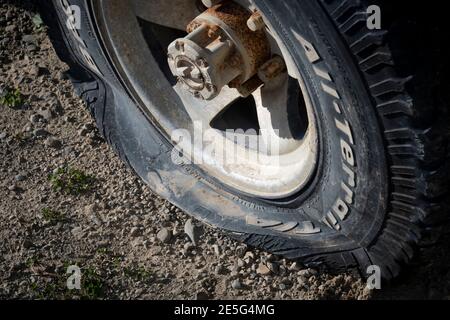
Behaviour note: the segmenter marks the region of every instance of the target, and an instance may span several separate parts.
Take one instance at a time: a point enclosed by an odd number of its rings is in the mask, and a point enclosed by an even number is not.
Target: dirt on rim
[[[306,268],[301,265],[245,246],[214,230],[190,220],[185,213],[156,195],[124,165],[100,136],[84,104],[75,94],[66,74],[67,66],[58,59],[35,8],[30,1],[8,1],[0,3],[0,96],[9,98],[0,105],[0,299],[410,299],[446,299],[450,296],[449,243],[448,234],[442,240],[432,239],[421,247],[412,265],[391,285],[383,285],[382,290],[370,291],[356,274],[333,275]],[[68,290],[66,269],[72,264],[81,268],[82,276],[81,290]],[[192,238],[199,239],[194,245]]]

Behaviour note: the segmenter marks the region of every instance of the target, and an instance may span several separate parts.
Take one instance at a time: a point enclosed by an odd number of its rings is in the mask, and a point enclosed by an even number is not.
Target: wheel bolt
[[[260,87],[264,83],[255,75],[250,79],[236,88],[241,96],[245,98],[249,96]]]
[[[180,41],[177,41],[175,45],[175,47],[178,51],[183,52],[184,52],[184,43]]]
[[[247,24],[247,25],[250,30],[255,32],[260,30],[264,28],[265,27],[265,23],[260,13],[258,11],[254,13],[253,13],[251,17],[248,19]]]
[[[202,0],[203,5],[208,8],[210,8],[222,2],[222,0]]]
[[[198,91],[194,93],[194,97],[201,100],[204,100],[203,96],[199,93],[201,92],[198,92]]]
[[[264,64],[258,71],[258,75],[261,80],[266,83],[274,79],[281,74],[286,71],[286,66],[284,60],[279,56],[275,56]]]
[[[205,59],[201,58],[200,57],[197,61],[197,65],[201,67],[202,68],[207,68],[209,66],[207,61]]]
[[[211,84],[207,83],[209,84],[206,84],[206,88],[209,92],[213,92],[217,90],[215,86]]]

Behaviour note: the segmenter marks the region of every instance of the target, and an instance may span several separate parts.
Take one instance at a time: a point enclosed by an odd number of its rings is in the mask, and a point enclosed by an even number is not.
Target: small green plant
[[[60,293],[60,292],[58,284],[53,283],[49,283],[42,286],[42,287],[37,283],[32,283],[30,288],[33,293],[34,293],[35,299],[42,300],[55,300],[59,298],[65,294]]]
[[[122,258],[115,256],[117,257],[113,257],[112,264],[116,269],[120,269],[122,264],[121,259]]]
[[[43,208],[42,211],[43,218],[47,221],[51,223],[56,223],[64,221],[64,217],[59,211],[53,210],[49,208]]]
[[[134,268],[130,267],[126,267],[125,266],[124,271],[125,276],[137,281],[148,281],[152,279],[153,274],[148,270],[147,270],[143,267]]]
[[[66,167],[58,169],[54,174],[49,175],[49,179],[52,186],[54,190],[60,192],[73,195],[77,195],[85,193],[92,190],[95,179],[94,177],[76,169]]]
[[[69,289],[67,285],[68,276],[70,275],[65,272],[69,266],[76,265],[74,261],[70,262],[63,262],[63,267],[59,273],[53,277],[50,282],[46,282],[38,281],[29,285],[35,299],[46,300],[50,299],[54,300],[56,299],[60,300],[73,299],[93,300],[102,298],[105,288],[105,284],[101,276],[94,268],[89,266],[81,268],[81,277],[80,290],[74,289]]]
[[[31,135],[27,133],[21,132],[16,132],[12,137],[16,143],[23,146],[31,140]]]
[[[32,19],[32,21],[37,31],[42,31],[44,28],[44,24],[42,19],[40,15],[41,14],[35,14]]]
[[[85,299],[94,300],[99,298],[103,295],[104,285],[102,278],[98,274],[93,268],[87,268],[82,270],[81,296]]]
[[[6,106],[6,107],[15,108],[20,106],[24,104],[25,100],[23,96],[19,90],[17,89],[13,90],[8,88],[6,88],[0,97],[0,104]]]
[[[38,261],[38,258],[36,256],[32,256],[27,259],[25,263],[28,268],[30,268],[36,265]]]
[[[96,250],[96,252],[97,254],[102,255],[106,255],[110,252],[109,251],[107,248],[103,247]]]

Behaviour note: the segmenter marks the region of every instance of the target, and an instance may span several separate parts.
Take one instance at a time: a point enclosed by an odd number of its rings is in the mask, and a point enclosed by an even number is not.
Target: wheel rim
[[[274,199],[286,198],[300,192],[308,184],[316,170],[318,154],[318,133],[311,100],[308,95],[301,73],[296,67],[280,39],[271,29],[269,20],[263,30],[269,44],[272,57],[279,57],[285,63],[286,71],[278,75],[276,81],[263,83],[247,98],[242,98],[237,89],[224,85],[217,95],[208,100],[200,99],[192,89],[198,90],[204,87],[203,76],[188,59],[178,66],[182,71],[177,70],[167,61],[168,49],[177,39],[186,37],[186,32],[182,30],[204,10],[195,0],[173,0],[170,7],[165,0],[146,1],[140,0],[126,1],[108,0],[104,1],[94,1],[92,6],[100,33],[109,55],[122,79],[131,93],[177,148],[175,161],[193,163],[210,176],[241,193],[261,198]],[[249,12],[258,9],[249,0],[235,1]],[[173,73],[186,71],[188,75],[195,73],[194,77],[179,80]],[[152,14],[156,9],[161,14]]]

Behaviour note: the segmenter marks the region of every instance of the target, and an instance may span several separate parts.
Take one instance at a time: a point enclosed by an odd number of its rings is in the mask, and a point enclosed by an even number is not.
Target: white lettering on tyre
[[[345,177],[341,183],[341,195],[334,201],[334,205],[329,209],[322,221],[329,227],[338,231],[342,229],[341,223],[347,218],[350,213],[350,206],[354,201],[354,190],[356,187],[356,161],[354,151],[355,144],[350,123],[346,120],[341,107],[342,103],[340,95],[334,85],[333,79],[328,71],[317,65],[321,58],[313,44],[294,31],[295,36],[301,44],[305,51],[306,57],[313,66],[314,73],[322,79],[321,84],[321,88],[325,93],[333,98],[333,109],[335,116],[335,125],[340,133],[340,148],[341,152],[343,176]]]

